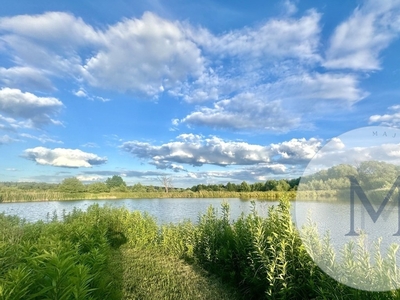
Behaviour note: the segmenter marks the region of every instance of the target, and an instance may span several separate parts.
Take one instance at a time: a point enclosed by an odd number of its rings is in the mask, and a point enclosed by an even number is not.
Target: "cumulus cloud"
[[[249,144],[244,142],[226,141],[214,136],[207,138],[199,135],[189,134],[183,134],[177,137],[177,141],[170,142],[159,146],[155,146],[147,143],[136,141],[125,142],[120,146],[123,150],[128,152],[139,158],[151,159],[153,164],[162,169],[171,168],[173,163],[200,166],[207,164],[223,166],[232,165],[249,165],[269,161],[268,148],[258,145]]]
[[[215,59],[200,77],[189,86],[184,86],[181,91],[174,91],[174,95],[179,95],[189,102],[196,103],[213,102],[199,107],[181,119],[181,123],[237,130],[288,131],[303,126],[312,126],[308,113],[318,111],[312,118],[322,117],[326,109],[321,109],[322,106],[339,109],[347,108],[366,97],[368,93],[359,88],[360,80],[358,75],[333,71],[322,73],[315,71],[323,62],[320,54],[320,14],[312,10],[299,18],[284,17],[269,20],[260,26],[241,29],[219,35],[215,35],[203,28],[191,30],[193,40],[203,47],[205,54]],[[223,68],[219,66],[223,63]]]
[[[50,88],[52,77],[74,78],[78,85],[126,92],[148,99],[156,99],[165,93],[191,103],[203,104],[179,119],[181,123],[239,130],[288,131],[310,123],[309,114],[316,111],[315,118],[323,117],[324,111],[321,107],[321,103],[344,109],[369,95],[359,87],[361,76],[344,71],[336,72],[336,68],[375,69],[379,67],[379,53],[396,37],[400,22],[395,18],[398,6],[395,2],[369,1],[335,30],[324,59],[320,35],[322,14],[312,9],[297,18],[293,14],[296,10],[295,2],[284,1],[287,13],[279,17],[270,19],[256,25],[221,33],[212,33],[206,28],[193,26],[188,22],[168,20],[147,11],[139,18],[124,19],[107,27],[95,28],[80,18],[64,12],[50,12],[39,15],[26,15],[0,18],[0,36],[4,47],[0,48],[15,65],[8,69],[0,68],[1,80],[9,86],[15,86],[19,82],[31,87],[36,86],[41,89]],[[90,95],[84,88],[73,92],[78,97],[103,101],[108,99]],[[322,72],[317,71],[323,66],[328,67]],[[177,130],[177,124],[170,130]],[[239,109],[243,109],[243,114],[238,113]]]
[[[37,148],[26,149],[22,156],[27,159],[34,161],[40,165],[49,165],[59,167],[79,168],[80,167],[91,167],[97,165],[105,164],[107,161],[107,157],[100,157],[96,154],[84,152],[78,149],[72,149],[60,148],[50,149],[43,147],[35,147]]]
[[[321,140],[314,138],[307,140],[304,138],[300,139],[291,139],[291,140],[276,144],[271,144],[270,148],[273,154],[274,155],[278,155],[279,157],[277,161],[288,164],[303,164],[309,162],[321,147]]]
[[[326,53],[326,61],[323,66],[330,68],[347,68],[357,70],[373,70],[380,69],[380,64],[379,55],[400,32],[400,22],[398,18],[400,11],[400,1],[380,1],[368,0],[360,7],[356,8],[352,15],[335,29],[335,31],[330,41],[330,45]]]
[[[187,76],[199,76],[203,67],[203,59],[199,49],[191,40],[187,38],[180,23],[162,19],[154,14],[147,12],[141,18],[126,19],[105,29],[96,29],[86,23],[82,19],[63,12],[50,12],[39,15],[24,15],[0,18],[0,32],[4,33],[1,37],[19,67],[32,68],[45,71],[54,76],[71,76],[79,81],[84,80],[93,86],[121,91],[128,91],[148,96],[156,96],[169,88],[186,80]]]
[[[60,122],[52,118],[52,117],[58,113],[63,106],[62,102],[55,98],[51,97],[40,97],[28,92],[23,92],[18,89],[2,88],[0,91],[0,112],[5,114],[9,118],[3,120],[8,120],[9,124],[15,127],[32,127],[30,128],[41,127],[47,124],[60,124]],[[18,119],[22,119],[22,123],[17,122]]]
[[[85,76],[91,85],[126,91],[139,92],[151,96],[155,96],[183,81],[189,76],[200,76],[203,66],[203,60],[200,50],[197,45],[187,38],[179,23],[165,20],[147,11],[140,19],[125,20],[110,27],[105,33],[105,43],[100,51],[96,55],[89,59],[83,67]]]
[[[198,125],[208,126],[216,128],[230,128],[238,130],[247,130],[251,129],[262,130],[286,131],[294,128],[298,126],[300,122],[299,117],[292,115],[289,111],[285,111],[281,106],[281,101],[266,102],[261,100],[256,96],[252,94],[244,94],[233,98],[216,102],[212,108],[206,107],[199,107],[196,111],[191,113],[180,121],[183,123]]]
[[[399,127],[400,125],[400,105],[395,105],[388,108],[393,112],[391,113],[380,115],[374,115],[370,116],[369,120],[369,124],[379,123],[379,125],[386,126],[395,127]]]
[[[154,145],[147,143],[136,141],[125,142],[120,147],[124,150],[139,158],[150,160],[150,164],[154,165],[160,169],[171,169],[175,171],[188,171],[181,164],[196,166],[208,165],[229,166],[233,165],[250,166],[258,170],[252,169],[258,177],[263,172],[269,173],[273,172],[280,173],[285,171],[285,164],[301,165],[307,163],[315,154],[321,146],[321,141],[313,138],[308,140],[304,139],[293,139],[289,141],[265,146],[238,141],[227,141],[215,136],[205,137],[200,135],[190,134],[181,134],[174,141],[160,145]]]

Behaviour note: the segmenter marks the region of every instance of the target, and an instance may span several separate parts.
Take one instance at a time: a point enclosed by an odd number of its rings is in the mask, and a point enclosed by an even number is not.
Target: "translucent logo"
[[[400,129],[375,126],[352,130],[330,140],[325,146],[321,148],[308,165],[301,179],[294,208],[295,221],[304,245],[313,260],[327,274],[338,281],[353,288],[372,291],[386,291],[400,288],[400,259],[399,255],[400,231]]]

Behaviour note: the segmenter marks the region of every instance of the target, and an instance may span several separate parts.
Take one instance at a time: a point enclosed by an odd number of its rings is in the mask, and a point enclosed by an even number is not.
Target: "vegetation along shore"
[[[176,300],[197,299],[301,299],[399,299],[400,293],[396,290],[385,292],[368,292],[354,289],[339,283],[321,271],[308,254],[290,217],[290,202],[283,198],[278,205],[270,208],[267,217],[260,217],[254,208],[252,213],[233,221],[229,220],[229,205],[223,204],[220,216],[212,206],[200,218],[196,225],[188,221],[175,224],[158,225],[155,219],[144,213],[106,206],[92,205],[85,211],[76,210],[47,222],[27,223],[17,217],[0,215],[0,299],[172,299]],[[365,272],[360,255],[355,249],[352,272],[363,276],[374,284],[376,270],[372,268]],[[398,275],[388,274],[392,280],[400,280]]]

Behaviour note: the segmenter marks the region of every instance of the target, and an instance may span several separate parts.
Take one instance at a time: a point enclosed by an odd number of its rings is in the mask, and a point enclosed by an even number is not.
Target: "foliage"
[[[117,175],[113,175],[111,178],[107,178],[107,179],[105,182],[108,188],[111,189],[117,189],[121,190],[122,189],[125,191],[126,184],[122,178],[122,177]]]
[[[60,190],[58,191],[69,193],[81,193],[85,191],[86,189],[82,182],[78,179],[75,177],[70,177],[72,178],[67,178],[62,181],[58,188]]]
[[[254,202],[252,214],[242,216],[236,221],[230,222],[228,204],[224,203],[219,214],[217,209],[210,207],[206,214],[200,216],[197,225],[187,221],[177,224],[158,225],[155,219],[148,215],[121,208],[90,206],[86,212],[76,210],[50,222],[28,223],[16,217],[10,217],[0,213],[0,299],[122,299],[220,299],[339,299],[398,299],[400,295],[398,291],[375,293],[356,290],[338,283],[319,269],[308,254],[290,217],[290,205],[288,199],[283,199],[278,206],[269,208],[268,217],[259,217]],[[350,258],[347,262],[355,262],[366,253],[348,250],[346,255]],[[376,271],[371,268],[361,274],[367,280],[378,280]],[[318,256],[319,251],[329,251],[329,246],[314,244],[314,258]],[[382,267],[391,274],[390,263],[376,256]],[[397,249],[392,248],[389,259],[395,259]],[[332,255],[332,267],[337,263]]]
[[[360,184],[369,190],[389,189],[393,184],[397,177],[400,176],[400,168],[398,166],[381,161],[364,161],[355,166],[341,164],[330,168],[326,170],[322,170],[312,175],[306,176],[301,179],[301,190],[343,190],[349,188],[350,184],[348,176],[352,176],[356,177]]]
[[[88,192],[93,193],[98,193],[109,192],[110,190],[106,183],[100,182],[96,182],[89,184],[87,187]]]

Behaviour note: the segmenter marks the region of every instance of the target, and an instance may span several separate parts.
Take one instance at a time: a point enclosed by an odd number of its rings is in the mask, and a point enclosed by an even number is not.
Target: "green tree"
[[[232,191],[237,191],[237,188],[235,184],[230,182],[228,182],[226,186],[227,191],[234,192]]]
[[[243,181],[240,186],[240,191],[243,192],[249,192],[251,191],[251,187],[249,186],[247,182]]]
[[[264,184],[260,182],[256,182],[256,183],[251,184],[251,191],[263,191],[264,188]]]
[[[142,183],[136,183],[138,184],[134,184],[131,188],[132,191],[135,192],[146,192],[146,187],[141,184]]]
[[[109,189],[118,188],[126,188],[126,184],[122,178],[121,176],[115,175],[111,177],[113,178],[107,178],[106,182],[105,182]]]
[[[278,183],[277,180],[271,179],[272,180],[267,180],[264,186],[264,190],[266,191],[270,191],[275,190],[276,187]]]
[[[110,190],[106,184],[102,182],[95,182],[88,185],[88,191],[92,193],[98,193],[105,192],[109,192]]]
[[[74,193],[85,192],[86,189],[84,185],[80,180],[75,177],[70,177],[72,178],[67,178],[63,180],[59,186],[59,190],[62,192]]]
[[[278,181],[274,189],[276,191],[288,191],[290,190],[290,186],[288,182],[284,179],[282,179]]]
[[[371,189],[390,188],[393,184],[399,174],[397,167],[395,165],[380,161],[365,161],[361,162],[357,169],[359,177],[362,183],[366,188]]]

